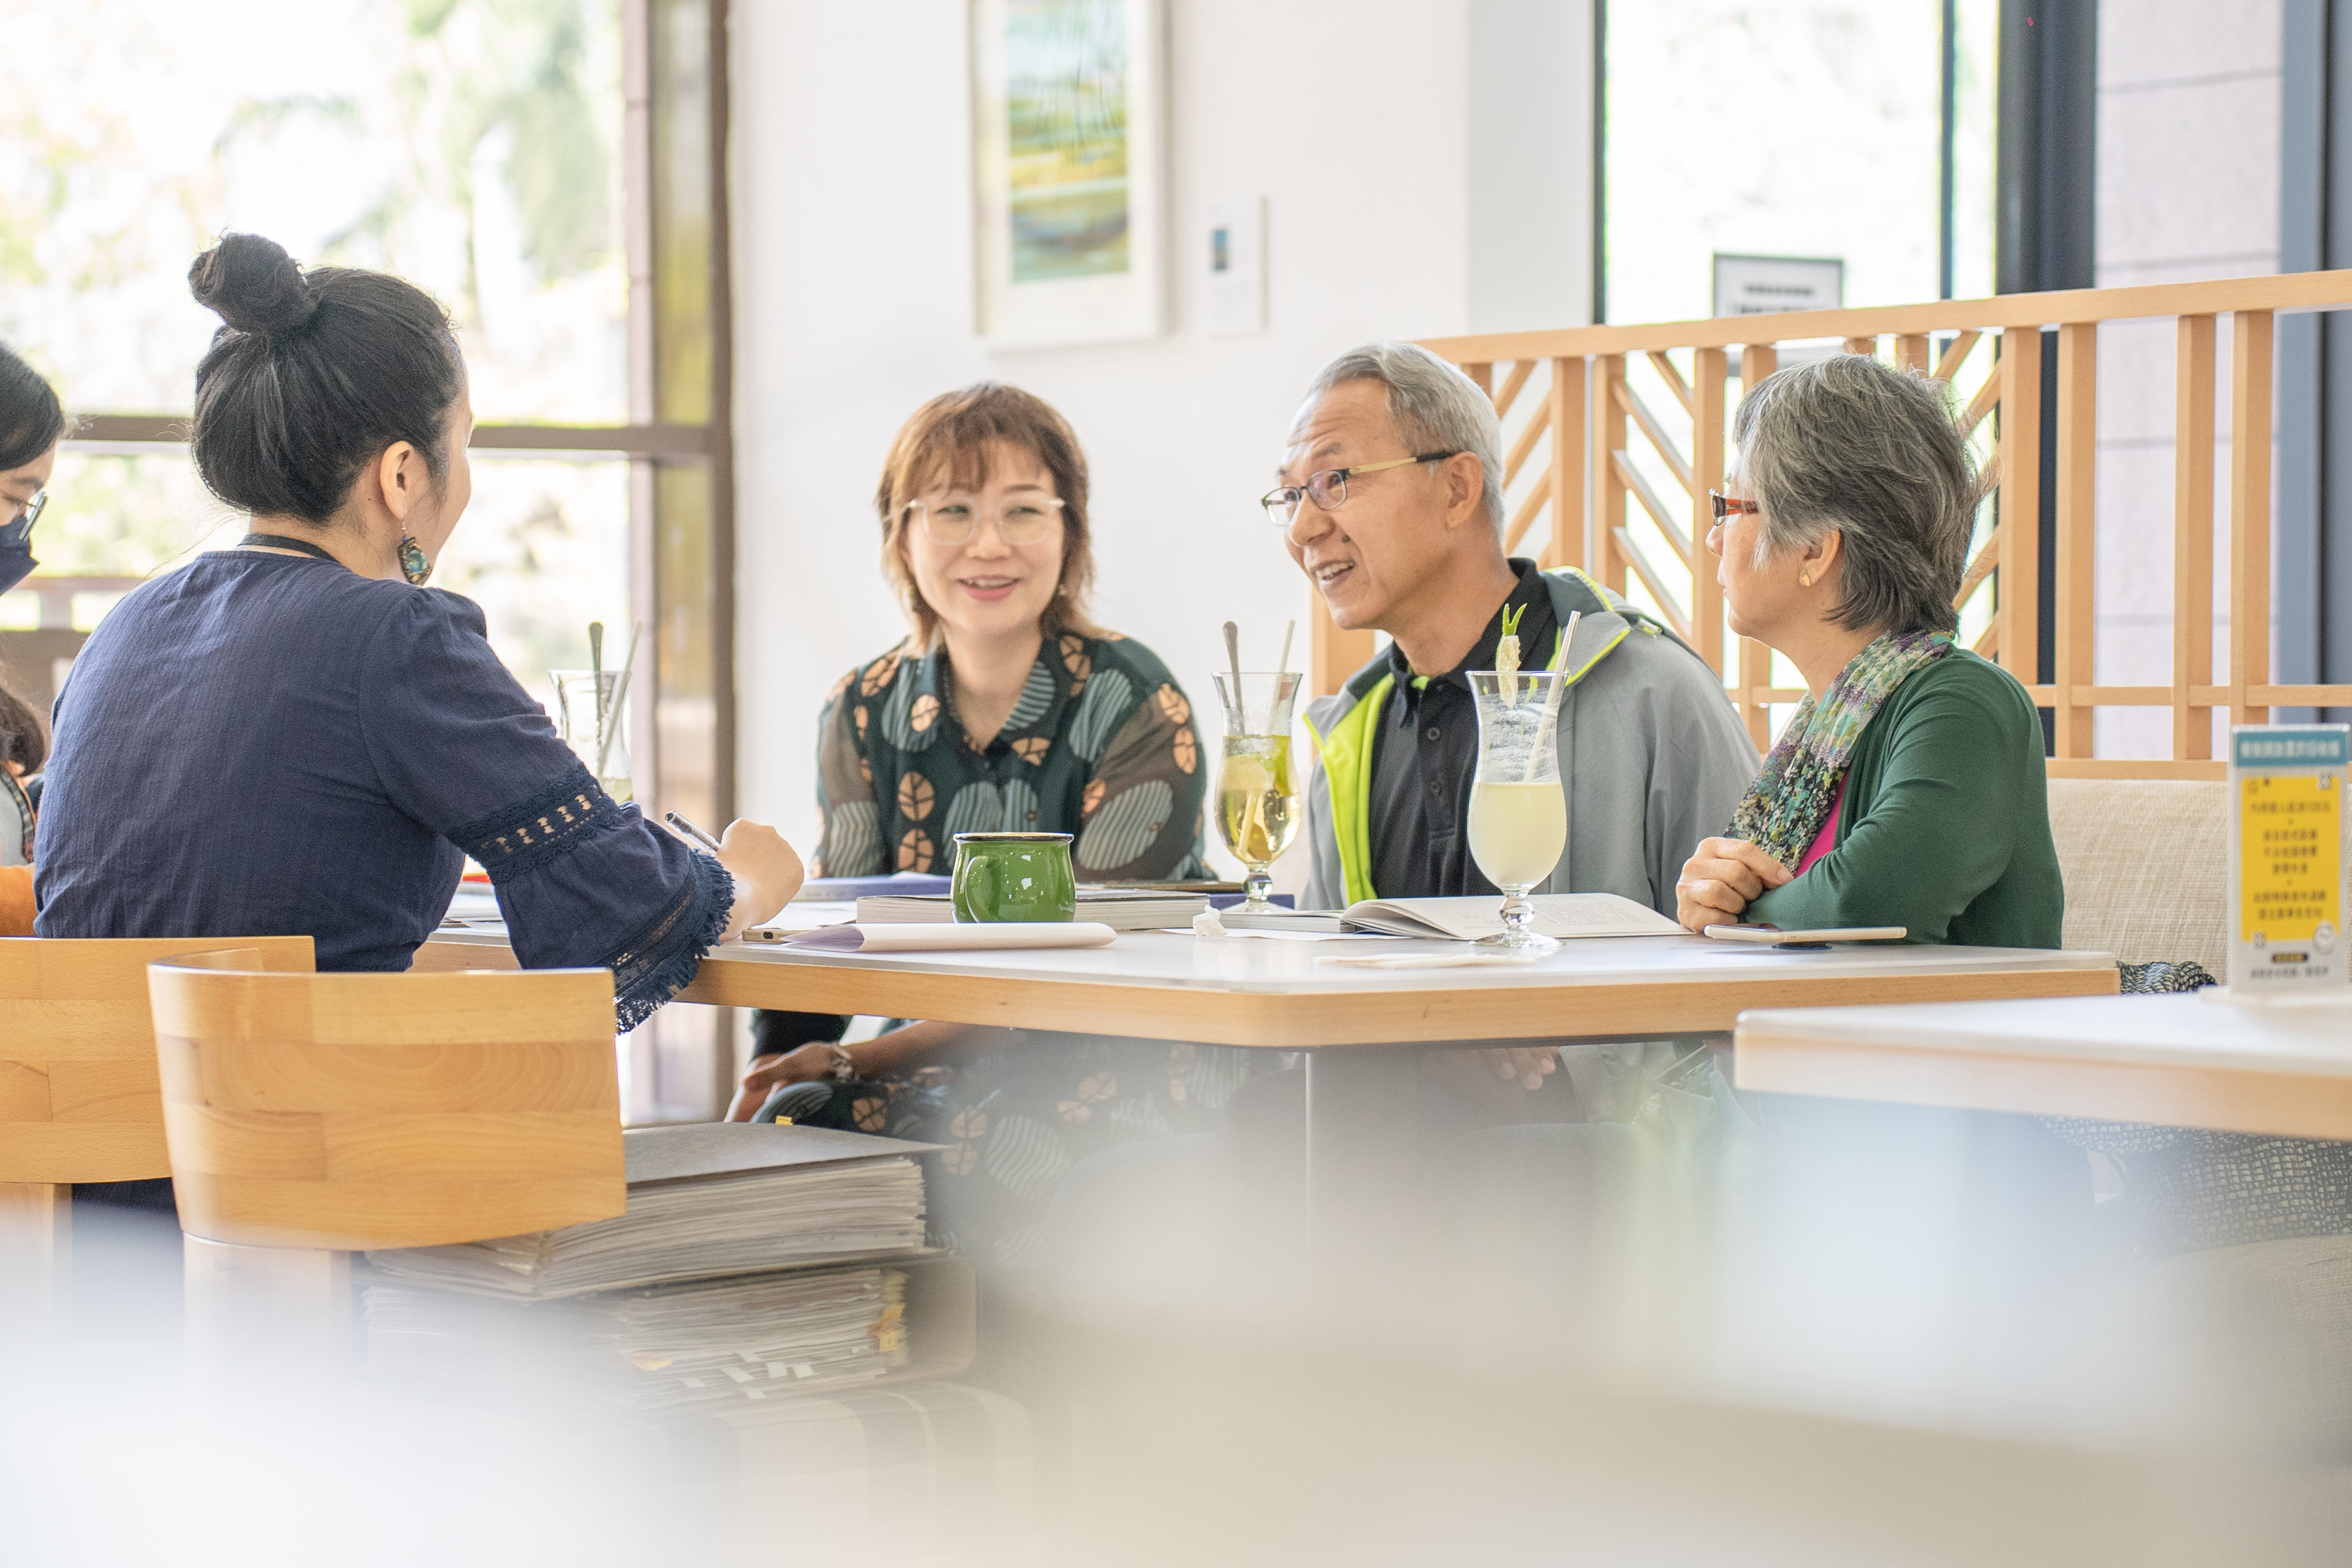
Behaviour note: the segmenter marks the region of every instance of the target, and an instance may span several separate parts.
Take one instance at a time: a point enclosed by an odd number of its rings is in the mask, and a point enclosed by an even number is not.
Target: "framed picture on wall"
[[[1166,331],[1164,25],[1163,0],[971,0],[978,332],[992,346],[1049,345],[1149,337]]]

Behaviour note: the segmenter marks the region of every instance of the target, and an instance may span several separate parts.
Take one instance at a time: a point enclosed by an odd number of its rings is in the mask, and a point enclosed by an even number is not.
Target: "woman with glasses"
[[[1168,880],[1205,875],[1198,847],[1208,771],[1188,700],[1162,662],[1147,648],[1092,623],[1085,604],[1093,572],[1085,459],[1066,422],[1044,401],[1013,387],[984,384],[932,399],[898,433],[877,490],[882,567],[911,623],[912,635],[836,683],[821,720],[819,792],[824,826],[817,874],[835,877],[947,871],[953,834],[971,831],[1068,832],[1081,881]]]
[[[32,572],[31,532],[41,512],[65,423],[59,400],[48,384],[12,350],[0,343],[0,594],[14,587]],[[0,936],[30,935],[35,916],[32,864],[35,816],[41,790],[39,772],[47,743],[38,719],[28,705],[0,686]]]
[[[31,532],[42,509],[65,425],[61,405],[51,386],[14,351],[0,343],[0,592],[5,592],[29,574],[37,563],[31,553]]]
[[[1732,629],[1787,656],[1810,689],[1721,837],[1703,841],[1678,882],[1678,917],[1688,929],[1745,921],[1796,928],[1904,926],[1914,942],[2054,948],[2060,944],[2064,892],[2047,816],[2043,732],[2031,697],[2009,673],[1955,643],[1956,608],[1981,486],[1941,384],[1860,355],[1842,355],[1767,377],[1738,405],[1735,496],[1719,497],[1710,538]]]
[[[811,872],[831,877],[948,872],[954,834],[973,831],[1068,832],[1081,882],[1124,882],[1202,878],[1202,814],[1210,768],[1186,694],[1150,649],[1097,625],[1086,612],[1092,571],[1087,464],[1071,426],[1045,402],[1015,388],[985,383],[931,399],[898,432],[877,490],[883,570],[912,626],[909,637],[837,681],[820,717],[818,787],[824,834]],[[848,1081],[829,1115],[866,1131],[915,1133],[949,1143],[931,1194],[937,1228],[982,1262],[1018,1262],[1034,1248],[1056,1172],[1101,1146],[1196,1127],[1249,1072],[1248,1053],[920,1022],[843,1047],[844,1018],[771,1011],[755,1022],[759,1052],[731,1113],[748,1119],[777,1086],[825,1078]]]

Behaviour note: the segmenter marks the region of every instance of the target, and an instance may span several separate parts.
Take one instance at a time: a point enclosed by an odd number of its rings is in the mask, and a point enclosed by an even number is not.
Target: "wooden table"
[[[1325,956],[1458,952],[1457,944],[1431,942],[1288,942],[1257,938],[1199,939],[1187,932],[1126,932],[1108,948],[872,956],[735,942],[712,952],[679,1000],[1305,1051],[1309,1203],[1320,1212],[1331,1194],[1362,1192],[1398,1164],[1392,1154],[1411,1123],[1417,1054],[1431,1046],[1653,1038],[1729,1032],[1742,1009],[1798,1004],[1853,1005],[2113,994],[2118,977],[2111,956],[2095,952],[1887,945],[1789,952],[1682,936],[1580,940],[1527,968],[1381,972],[1320,965]],[[440,931],[417,955],[419,968],[512,964],[501,929],[480,927]]]
[[[1932,1005],[1757,1011],[1741,1015],[1736,1033],[1735,1075],[1740,1088],[1906,1103],[2117,1120],[2264,1134],[2352,1141],[2352,991],[2316,1003],[2233,1005],[2210,991],[2180,994],[1944,1003]]]
[[[1306,942],[1248,938],[1202,941],[1187,932],[1136,931],[1102,949],[878,955],[802,951],[776,944],[731,942],[712,952],[677,1001],[912,1018],[1282,1049],[1433,1043],[1636,1038],[1729,1031],[1742,1009],[1798,1005],[1852,1005],[2113,994],[2117,981],[2113,959],[2105,953],[1885,944],[1798,953],[1682,937],[1583,939],[1526,968],[1383,972],[1322,965],[1319,957],[1460,951],[1455,944],[1432,942]],[[478,927],[441,931],[417,956],[419,968],[511,966],[502,929]]]

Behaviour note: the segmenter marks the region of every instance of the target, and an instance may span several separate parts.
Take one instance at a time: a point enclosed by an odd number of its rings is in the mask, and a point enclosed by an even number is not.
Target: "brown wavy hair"
[[[875,496],[882,528],[881,567],[905,607],[921,647],[930,647],[941,624],[937,610],[922,598],[906,554],[907,505],[942,475],[957,489],[978,489],[989,481],[988,446],[1000,442],[1022,447],[1047,470],[1063,506],[1065,531],[1059,584],[1041,619],[1041,631],[1049,637],[1067,630],[1087,636],[1101,635],[1085,610],[1094,572],[1087,512],[1088,478],[1086,460],[1071,426],[1051,405],[1030,393],[998,383],[984,382],[936,396],[916,410],[894,439]]]

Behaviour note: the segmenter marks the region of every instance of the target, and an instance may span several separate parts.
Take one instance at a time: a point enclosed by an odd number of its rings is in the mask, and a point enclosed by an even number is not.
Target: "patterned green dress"
[[[1209,875],[1200,849],[1209,764],[1186,695],[1153,653],[1129,638],[1064,634],[1047,640],[1003,731],[985,750],[973,748],[955,712],[951,668],[943,647],[919,657],[909,642],[848,673],[835,687],[820,719],[819,786],[824,829],[810,874],[841,876],[948,871],[953,834],[968,831],[1069,831],[1081,882],[1193,879]],[[1020,1270],[1041,1258],[1045,1215],[1061,1177],[1081,1158],[1111,1147],[1214,1127],[1229,1096],[1252,1076],[1280,1065],[1272,1052],[1020,1030],[1005,1043],[860,1092],[845,1110],[856,1128],[948,1145],[928,1163],[933,1237],[990,1271]]]
[[[809,873],[834,877],[947,871],[953,834],[976,831],[1069,832],[1081,882],[1181,879],[1207,875],[1200,852],[1208,763],[1186,695],[1148,647],[1113,634],[1094,639],[1066,632],[1044,644],[1011,716],[986,749],[973,747],[954,710],[952,668],[943,646],[919,657],[908,642],[851,671],[836,684],[820,718],[819,792],[824,836]]]

